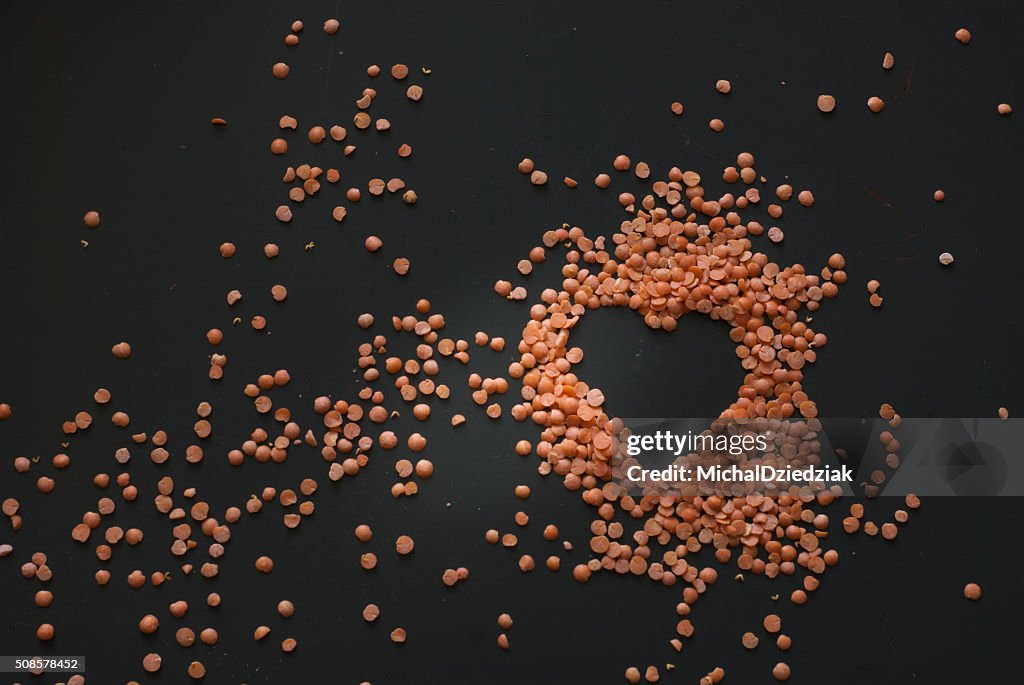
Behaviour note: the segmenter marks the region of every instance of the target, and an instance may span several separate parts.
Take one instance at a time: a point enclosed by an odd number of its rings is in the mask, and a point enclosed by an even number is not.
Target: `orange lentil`
[[[409,535],[401,535],[396,540],[395,544],[396,552],[403,556],[411,553],[414,548],[414,541]]]
[[[126,342],[121,342],[114,345],[111,349],[113,356],[118,359],[126,359],[130,357],[132,352],[132,349],[130,344]]]

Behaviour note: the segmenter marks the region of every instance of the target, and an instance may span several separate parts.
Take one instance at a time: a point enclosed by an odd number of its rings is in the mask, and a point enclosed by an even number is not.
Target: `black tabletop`
[[[805,382],[824,416],[874,416],[885,401],[906,417],[993,416],[1001,405],[1019,414],[1017,185],[1018,115],[998,116],[997,104],[1019,102],[1020,7],[1011,2],[629,2],[253,2],[75,3],[42,1],[4,7],[5,130],[0,396],[14,411],[0,426],[0,497],[18,498],[25,527],[0,533],[15,553],[0,560],[0,654],[86,655],[89,683],[185,683],[188,662],[202,660],[212,683],[620,683],[626,666],[659,665],[663,682],[693,682],[720,665],[728,682],[768,683],[777,660],[791,665],[793,683],[952,683],[1016,673],[1014,623],[1022,600],[1011,528],[1023,505],[1014,498],[928,498],[892,543],[834,532],[829,540],[843,555],[804,607],[786,600],[798,579],[736,578],[731,565],[692,610],[696,632],[678,655],[671,647],[680,592],[645,579],[597,573],[586,586],[572,581],[571,566],[586,561],[592,509],[511,449],[516,440],[537,438],[532,424],[488,420],[469,398],[465,374],[499,375],[511,360],[531,303],[561,280],[556,253],[525,280],[514,270],[546,230],[567,224],[610,235],[626,217],[615,196],[646,187],[630,174],[601,192],[591,182],[621,152],[663,174],[672,166],[700,171],[711,194],[727,191],[719,176],[741,151],[753,152],[766,196],[781,182],[814,190],[814,208],[786,207],[783,243],[757,242],[772,259],[818,271],[834,251],[846,255],[850,282],[814,316],[814,327],[830,336]],[[448,336],[471,338],[478,329],[507,339],[505,353],[472,350],[472,364],[444,366],[453,395],[421,428],[403,405],[396,432],[424,431],[436,472],[415,497],[392,498],[393,458],[377,456],[358,477],[330,483],[317,450],[295,450],[286,463],[229,466],[224,455],[271,420],[256,414],[241,388],[260,374],[286,367],[293,381],[277,394],[303,426],[316,426],[312,398],[354,399],[360,387],[358,314],[371,311],[397,350],[413,343],[390,330],[390,315],[410,313],[421,296],[446,315]],[[673,334],[650,330],[633,311],[594,311],[573,338],[587,353],[580,372],[605,392],[611,411],[634,416],[709,416],[727,406],[743,379],[725,325],[688,315]],[[182,575],[168,522],[153,509],[154,484],[164,474],[197,491],[217,515],[267,486],[296,488],[301,477],[317,477],[316,512],[293,531],[280,525],[277,503],[235,525],[216,580]],[[172,461],[158,467],[136,446],[127,469],[140,489],[138,502],[118,502],[115,524],[145,530],[144,542],[102,563],[69,533],[101,495],[91,476],[121,471],[112,452],[130,441],[109,423],[114,410],[129,412],[134,431],[167,430]],[[342,180],[296,207],[287,226],[273,217],[285,198],[284,167],[304,163],[340,168]],[[37,550],[48,554],[55,604],[40,610],[18,568]],[[785,655],[767,641],[748,653],[739,638],[774,610],[794,644]],[[199,401],[211,402],[215,429],[198,467],[183,459]],[[387,134],[354,130],[354,102],[368,85],[379,90],[373,109],[393,122]],[[355,152],[347,159],[332,140],[316,148],[301,140],[309,125],[346,124]],[[369,178],[402,178],[419,195],[415,206],[364,192]],[[210,382],[207,328],[225,330],[225,380]],[[300,121],[284,158],[268,151],[283,113]],[[425,95],[412,104],[386,71],[401,61]],[[216,628],[218,644],[179,648],[174,630]],[[124,579],[133,570],[171,572],[163,586],[131,590]],[[510,303],[492,290],[498,278],[526,285],[530,298]],[[516,551],[486,544],[483,533],[490,527],[520,534]],[[330,217],[349,185],[365,188],[341,225]],[[96,425],[68,440],[60,425],[84,409]],[[534,188],[515,166],[531,157],[551,180]],[[501,612],[513,615],[509,651],[496,647]],[[471,576],[451,589],[441,583],[443,569],[463,566]],[[413,555],[397,557],[392,540],[405,532],[417,540]],[[546,523],[557,523],[572,552],[540,536]],[[164,656],[160,674],[144,674],[140,661],[150,651]],[[872,309],[863,284],[878,278],[885,305]],[[156,635],[140,635],[136,624],[148,612],[161,618]],[[297,47],[282,42],[295,18],[307,24]],[[109,347],[122,339],[133,344],[130,360],[114,360]],[[252,561],[263,553],[275,558],[273,574],[256,574]],[[34,628],[45,621],[57,627],[54,641],[40,645]],[[814,105],[820,93],[833,94],[839,106],[825,116]],[[16,456],[41,457],[25,476],[10,466]],[[72,456],[70,469],[55,474],[49,459],[62,451]],[[360,522],[373,526],[375,539],[364,546],[352,533]],[[523,552],[536,557],[539,569],[524,575],[515,564]],[[34,492],[39,474],[57,479],[52,495]],[[192,606],[180,622],[166,611],[179,598]],[[969,580],[984,587],[980,603],[961,596]],[[97,409],[91,394],[103,385],[115,398]],[[3,682],[58,682],[66,678],[3,676]],[[365,550],[381,558],[372,573],[358,566]],[[390,269],[396,256],[413,263],[404,279]],[[373,625],[360,618],[369,601],[382,609]],[[276,616],[280,599],[295,602],[294,618]],[[95,231],[81,225],[90,208],[103,216]],[[541,567],[549,553],[563,557],[560,573]],[[319,30],[329,16],[342,21],[335,37]],[[385,242],[375,255],[362,248],[371,233]],[[270,75],[278,60],[292,66],[283,82]],[[275,304],[268,290],[286,284],[289,299]],[[101,566],[114,575],[107,588],[92,579]],[[245,299],[231,310],[224,295],[237,287]],[[224,240],[238,245],[231,261],[217,253]],[[974,34],[966,47],[952,37],[962,25]],[[534,488],[526,502],[512,496],[519,482]],[[246,325],[254,314],[269,320],[261,334]],[[455,410],[470,418],[459,430],[447,423]],[[887,101],[881,114],[867,110],[870,95]],[[399,625],[409,632],[404,646],[388,639]],[[251,639],[261,623],[273,629],[267,641]],[[267,241],[281,246],[278,259],[262,256]],[[511,519],[520,508],[531,516],[522,530]],[[219,608],[204,606],[211,590],[224,598]],[[287,636],[299,642],[291,655],[278,647]],[[414,147],[408,160],[394,154],[402,142]],[[880,518],[901,505],[877,501]],[[365,75],[370,63],[385,69],[375,81]],[[946,250],[957,258],[950,268],[936,260]],[[205,540],[189,560],[205,561]]]

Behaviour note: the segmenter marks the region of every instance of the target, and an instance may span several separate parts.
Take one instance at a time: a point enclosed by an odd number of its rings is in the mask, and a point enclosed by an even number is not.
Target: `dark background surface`
[[[614,195],[643,188],[627,174],[602,194],[590,182],[620,151],[651,164],[656,176],[675,164],[700,171],[711,194],[725,192],[720,170],[748,149],[770,188],[786,180],[816,193],[814,209],[786,205],[783,245],[756,244],[774,258],[818,269],[834,250],[846,254],[850,283],[813,318],[830,339],[805,384],[825,416],[872,416],[887,401],[905,416],[992,416],[1001,404],[1019,414],[1017,161],[1023,152],[1016,117],[997,117],[998,102],[1018,102],[1020,8],[1012,3],[373,3],[34,3],[9,3],[3,10],[5,75],[3,213],[0,401],[12,403],[16,416],[0,425],[0,458],[42,455],[30,478],[2,468],[0,495],[20,498],[26,527],[0,533],[17,551],[0,562],[0,653],[87,654],[90,683],[184,682],[187,662],[202,659],[213,683],[520,683],[619,682],[626,665],[658,664],[665,682],[693,682],[719,664],[733,683],[769,682],[772,664],[787,660],[795,683],[946,683],[1015,674],[1020,587],[1012,522],[1024,512],[1020,500],[929,499],[892,544],[859,536],[833,539],[844,558],[803,608],[769,596],[788,595],[798,579],[733,581],[731,566],[693,610],[697,632],[678,656],[670,647],[679,592],[644,580],[599,574],[585,587],[570,580],[570,566],[585,560],[591,510],[510,450],[516,438],[535,438],[531,425],[488,421],[468,400],[462,366],[448,364],[443,376],[457,391],[426,427],[436,474],[414,498],[392,499],[390,457],[378,459],[356,479],[332,485],[316,453],[298,450],[286,465],[229,467],[222,455],[263,424],[239,390],[259,373],[288,367],[294,380],[283,394],[306,423],[312,397],[355,398],[356,314],[373,311],[381,324],[425,295],[449,318],[448,334],[469,337],[479,328],[510,340],[507,354],[475,353],[471,369],[493,376],[510,361],[529,303],[558,279],[556,258],[525,280],[531,299],[515,305],[493,295],[493,281],[508,277],[545,230],[565,222],[607,234],[624,218]],[[714,415],[731,400],[742,377],[723,326],[692,315],[671,335],[653,332],[626,310],[593,312],[573,338],[588,353],[580,374],[604,390],[613,414],[673,416]],[[216,581],[181,577],[133,593],[123,580],[131,570],[174,570],[169,531],[151,508],[152,484],[165,472],[198,489],[217,514],[266,485],[295,487],[306,474],[318,477],[317,513],[294,532],[279,526],[277,504],[237,524]],[[100,495],[89,481],[95,471],[117,472],[112,451],[127,441],[107,420],[116,408],[131,413],[133,431],[168,430],[173,461],[159,469],[137,448],[130,468],[140,501],[119,507],[114,523],[146,529],[144,544],[114,553],[111,586],[95,587],[92,547],[73,545],[68,531]],[[354,131],[350,121],[369,64],[408,63],[427,95],[413,106],[389,78],[378,78],[375,108],[395,124],[387,136]],[[272,209],[284,200],[283,168],[303,161],[341,168],[343,181],[300,206],[288,227],[275,222]],[[95,413],[97,426],[72,440],[72,467],[46,499],[31,487],[63,440],[59,424],[83,408]],[[411,209],[396,197],[365,198],[339,227],[329,217],[345,186],[401,175],[421,198]],[[17,568],[37,549],[49,553],[56,603],[39,611]],[[197,402],[213,402],[215,434],[198,469],[182,463]],[[767,638],[751,653],[738,640],[771,610],[780,613],[795,646],[783,658]],[[315,149],[298,142],[309,125],[346,124],[359,151],[348,160],[331,141]],[[224,382],[209,383],[204,331],[223,327],[230,361]],[[486,545],[484,529],[510,530],[519,507],[532,515],[516,552]],[[245,292],[238,316],[267,315],[270,335],[233,327],[223,294],[235,287]],[[172,639],[178,624],[219,630],[219,645],[181,650]],[[266,149],[284,112],[300,119],[288,157],[276,159]],[[563,554],[563,572],[521,574],[514,561],[522,554]],[[533,157],[553,182],[537,190],[514,170],[521,157]],[[539,537],[546,522],[555,521],[577,549],[567,554]],[[469,566],[471,579],[450,590],[439,583],[444,567]],[[498,651],[496,616],[512,613],[511,651]],[[418,541],[412,557],[397,558],[390,541],[405,531]],[[281,40],[296,17],[307,22],[300,47],[286,48]],[[164,654],[163,672],[148,677],[139,664],[149,650]],[[57,640],[41,648],[32,633],[42,620],[56,624]],[[137,633],[138,618],[153,611],[163,623],[154,637]],[[278,561],[273,576],[257,576],[251,561],[264,552]],[[813,104],[822,91],[837,96],[838,110],[824,118]],[[184,597],[193,607],[185,621],[171,620],[165,606]],[[864,282],[881,280],[884,308],[869,307]],[[115,393],[111,407],[95,410],[90,395],[101,384]],[[121,339],[134,344],[130,362],[116,362],[108,348]],[[388,267],[396,255],[412,258],[412,273],[398,280]],[[963,600],[961,586],[972,579],[985,588],[980,604]],[[364,521],[377,532],[369,547],[356,542],[350,531]],[[372,575],[357,567],[366,546],[382,558]],[[273,610],[282,597],[296,602],[296,617],[284,622]],[[382,607],[382,618],[368,627],[359,612],[371,600]],[[89,232],[80,222],[87,208],[102,212],[102,228]],[[288,285],[289,300],[275,306],[267,291],[273,282]],[[525,505],[512,498],[512,485],[526,482],[536,493]],[[282,59],[293,67],[286,82],[272,79],[269,66]],[[343,21],[340,34],[329,39],[318,28],[331,15]],[[215,246],[228,239],[240,247],[234,260],[222,261]],[[407,645],[393,646],[386,635],[399,624],[410,632]],[[267,240],[281,244],[282,257],[267,262],[259,249]],[[253,643],[250,632],[262,622],[274,629],[268,641]],[[369,232],[386,242],[375,256],[361,249]],[[222,593],[224,606],[209,610],[201,600],[211,589]],[[283,656],[277,645],[288,635],[300,640],[297,652]],[[889,103],[880,116],[863,106],[872,94]],[[453,410],[471,419],[461,431],[447,427]],[[884,499],[873,516],[881,522],[899,503]],[[975,35],[966,48],[951,36],[962,25]],[[936,255],[953,251],[955,267],[940,269]],[[393,155],[402,141],[415,147],[411,160]],[[719,77],[733,82],[728,97],[713,91]],[[887,49],[897,60],[891,73],[879,67]],[[720,135],[706,127],[712,116],[727,122]],[[674,99],[688,108],[680,119],[667,110]],[[565,174],[581,181],[576,191],[559,184]],[[212,116],[225,116],[229,126],[211,131]]]

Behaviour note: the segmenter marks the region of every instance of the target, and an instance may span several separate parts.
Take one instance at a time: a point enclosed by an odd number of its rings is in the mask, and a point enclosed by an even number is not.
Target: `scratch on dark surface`
[[[698,143],[694,140],[688,138],[686,142],[687,145],[691,145],[699,151],[704,154],[710,159],[714,161],[718,161],[716,157],[709,151],[703,147]]]
[[[921,257],[921,253],[917,253],[913,255],[904,255],[895,257],[895,261],[899,262],[915,260]]]
[[[887,628],[887,624],[889,616],[888,609],[882,622],[882,628],[888,643],[892,651],[895,652],[896,650],[895,646],[889,633]]]
[[[886,198],[871,188],[863,185],[862,190],[878,203],[888,208],[893,208],[892,203]]]
[[[739,44],[733,43],[722,38],[716,35],[710,36],[714,40],[739,51],[755,57],[760,57],[757,52],[750,50]]]
[[[916,61],[912,60],[905,76],[901,90],[896,93],[892,98],[893,100],[897,99],[908,92],[910,88],[913,73]]]

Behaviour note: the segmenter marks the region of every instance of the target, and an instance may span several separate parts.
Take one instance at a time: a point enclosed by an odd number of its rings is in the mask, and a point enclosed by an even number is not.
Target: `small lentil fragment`
[[[948,252],[944,252],[939,255],[938,260],[941,265],[946,266],[951,265],[954,261],[954,256]]]
[[[883,58],[882,66],[884,70],[889,70],[893,68],[894,64],[894,55],[890,52],[886,52]]]

